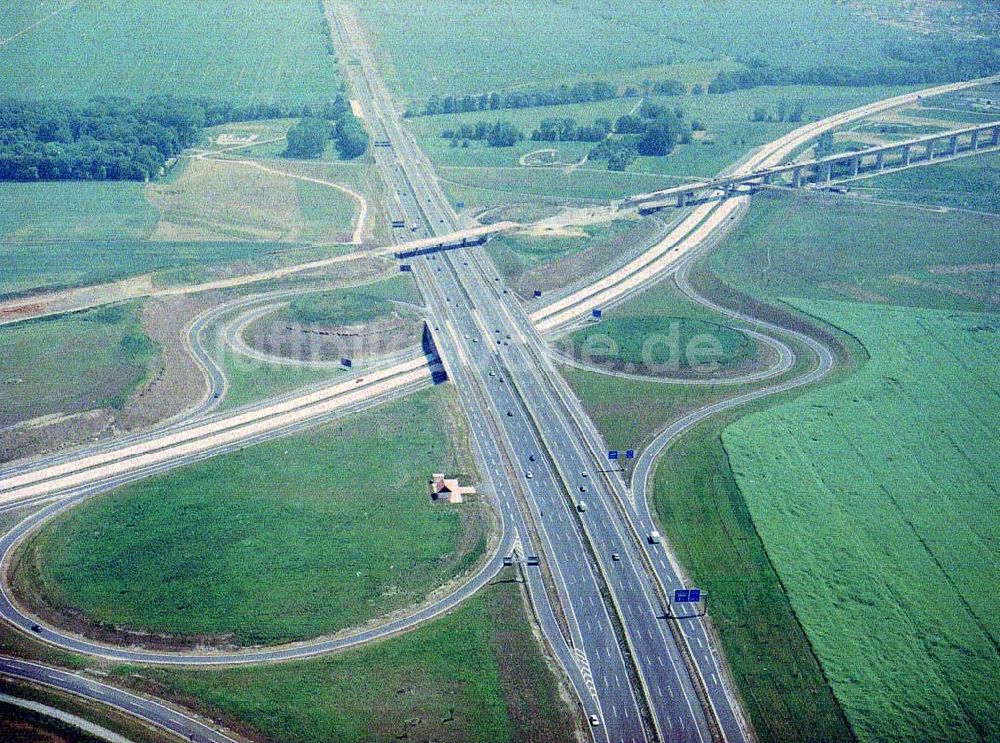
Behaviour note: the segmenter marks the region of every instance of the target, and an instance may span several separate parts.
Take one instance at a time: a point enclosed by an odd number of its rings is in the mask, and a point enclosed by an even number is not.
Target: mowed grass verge
[[[995,317],[985,325],[982,315],[832,302],[798,301],[794,304],[856,335],[872,355],[867,365],[845,382],[810,393],[774,409],[749,416],[727,428],[722,437],[738,486],[794,609],[858,737],[863,740],[937,741],[990,740],[1000,725],[1000,699],[995,681],[1000,675],[1000,617],[991,587],[1000,584],[1000,548],[996,536],[1000,426],[1000,381],[994,361],[1000,349]]]
[[[81,505],[35,534],[20,554],[14,578],[19,591],[48,609],[105,627],[183,636],[204,636],[239,645],[282,642],[334,632],[411,605],[474,564],[486,547],[488,514],[483,504],[474,502],[455,508],[429,502],[425,481],[433,471],[459,472],[474,480],[470,456],[451,388],[439,387],[295,436],[251,447],[117,490]]]
[[[337,655],[301,662],[224,670],[204,671],[120,667],[114,674],[155,694],[170,696],[219,718],[257,739],[295,743],[323,740],[350,741],[434,740],[439,741],[574,741],[575,720],[566,702],[561,698],[557,680],[543,656],[531,628],[519,585],[512,581],[512,574],[504,574],[455,610],[404,635]]]

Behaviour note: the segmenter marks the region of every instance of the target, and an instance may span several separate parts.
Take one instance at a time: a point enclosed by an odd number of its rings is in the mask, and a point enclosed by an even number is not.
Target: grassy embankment
[[[70,414],[102,407],[120,409],[131,394],[146,378],[157,354],[157,348],[142,331],[139,324],[139,306],[134,304],[113,306],[72,315],[38,320],[0,327],[0,344],[5,350],[0,356],[0,427],[44,415]]]

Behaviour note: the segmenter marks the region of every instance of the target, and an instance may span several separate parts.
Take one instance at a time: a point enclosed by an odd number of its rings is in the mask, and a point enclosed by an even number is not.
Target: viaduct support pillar
[[[995,146],[1000,145],[1000,124],[999,126],[994,127],[992,131],[991,142],[991,146]]]
[[[909,145],[907,145],[902,148],[902,159],[903,165],[908,166],[911,162],[911,149]]]
[[[958,151],[958,135],[953,135],[949,141],[949,151],[952,156],[956,155]]]
[[[833,162],[827,162],[822,165],[821,176],[821,180],[825,183],[829,183],[832,179]]]
[[[802,167],[797,167],[793,169],[792,176],[792,188],[800,188],[802,181]]]
[[[974,151],[977,149],[980,132],[979,130],[976,130],[971,133],[970,149]]]
[[[677,197],[677,208],[684,208],[687,204],[687,193],[681,192]]]
[[[882,171],[884,164],[884,151],[880,151],[876,153],[875,166],[876,170]]]
[[[861,158],[862,157],[858,156],[851,159],[850,163],[852,176],[857,176],[860,169]]]

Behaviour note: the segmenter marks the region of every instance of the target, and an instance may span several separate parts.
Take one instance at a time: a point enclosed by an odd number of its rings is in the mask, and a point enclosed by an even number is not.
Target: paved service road
[[[43,664],[4,657],[0,657],[0,675],[43,685],[114,708],[193,743],[238,743],[236,739],[174,707],[65,670]]]

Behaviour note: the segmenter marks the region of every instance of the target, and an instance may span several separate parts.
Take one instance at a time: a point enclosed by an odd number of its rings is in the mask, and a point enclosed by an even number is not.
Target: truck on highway
[[[654,530],[649,532],[648,536],[648,540],[650,544],[660,544],[662,540],[660,533],[656,530]]]

